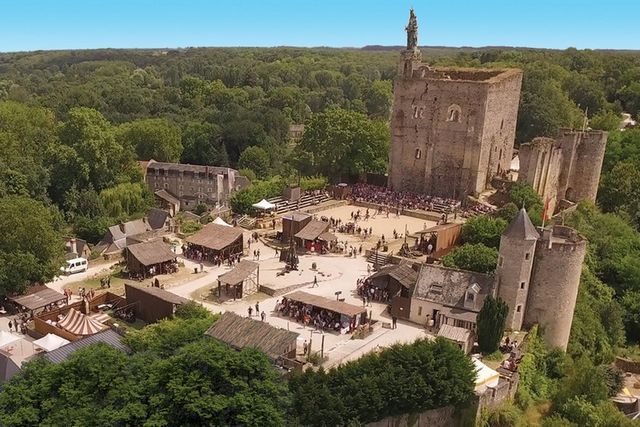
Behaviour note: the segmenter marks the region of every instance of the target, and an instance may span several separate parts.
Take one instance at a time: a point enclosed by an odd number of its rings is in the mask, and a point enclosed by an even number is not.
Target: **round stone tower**
[[[496,286],[498,296],[506,302],[509,308],[506,324],[506,328],[512,330],[521,330],[527,301],[536,243],[540,237],[529,217],[525,209],[521,209],[517,216],[509,225],[503,233],[500,240],[499,257],[496,273]]]
[[[573,229],[563,226],[555,226],[543,229],[541,238],[537,241],[533,269],[524,319],[525,326],[529,327],[537,323],[543,332],[543,339],[549,347],[556,347],[566,350],[569,338],[579,286],[582,266],[586,251],[586,240]]]

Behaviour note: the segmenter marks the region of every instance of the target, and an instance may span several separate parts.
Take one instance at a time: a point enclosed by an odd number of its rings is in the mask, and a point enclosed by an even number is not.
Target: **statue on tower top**
[[[413,50],[417,49],[417,43],[418,29],[417,18],[412,7],[410,10],[410,16],[408,24],[405,29],[407,33],[407,50]]]

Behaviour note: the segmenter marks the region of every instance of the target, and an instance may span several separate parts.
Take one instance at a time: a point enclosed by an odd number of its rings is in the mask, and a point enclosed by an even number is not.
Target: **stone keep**
[[[503,233],[500,244],[498,266],[496,270],[496,283],[497,295],[505,301],[509,307],[506,329],[519,330],[523,327],[529,328],[535,324],[539,325],[546,344],[550,347],[558,347],[566,351],[579,287],[582,265],[586,251],[586,240],[574,230],[568,227],[556,225],[536,230],[523,208]]]
[[[397,77],[394,84],[394,101],[391,122],[392,137],[388,185],[394,190],[415,192],[460,199],[469,194],[477,194],[483,191],[493,176],[509,170],[513,148],[522,77],[522,71],[517,69],[432,68],[422,62],[421,53],[413,42],[417,37],[417,24],[413,12],[407,29],[408,35],[407,49],[402,52]]]

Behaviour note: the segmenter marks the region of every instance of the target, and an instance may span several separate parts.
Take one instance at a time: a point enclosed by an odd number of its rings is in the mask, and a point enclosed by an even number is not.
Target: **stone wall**
[[[526,183],[532,186],[535,191],[545,200],[549,201],[548,208],[550,212],[554,212],[559,195],[558,193],[560,186],[559,180],[562,167],[563,151],[554,139],[547,138],[536,138],[530,143],[522,144],[519,151],[520,169],[518,176],[518,181]]]
[[[640,374],[640,362],[636,361],[626,358],[617,356],[614,363],[617,368],[625,372],[628,372],[636,374]]]
[[[457,426],[461,425],[460,416],[457,415],[453,407],[449,406],[427,411],[418,414],[407,414],[399,416],[386,418],[376,422],[366,424],[367,427],[427,427],[444,427]]]

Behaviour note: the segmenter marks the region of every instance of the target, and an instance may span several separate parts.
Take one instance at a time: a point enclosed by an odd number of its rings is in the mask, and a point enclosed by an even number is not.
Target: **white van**
[[[66,274],[72,274],[87,271],[88,267],[88,262],[85,258],[77,258],[71,259],[66,261],[66,265],[60,268],[61,271]]]

